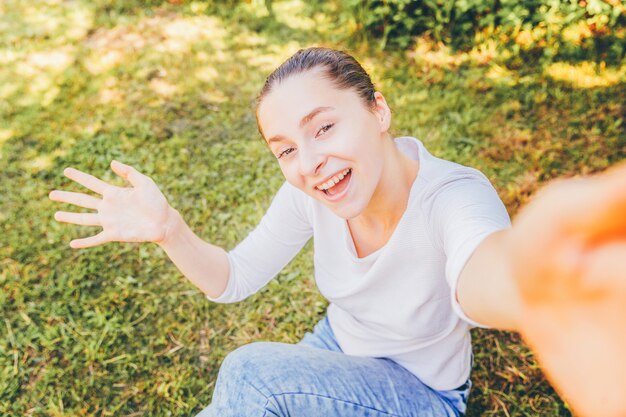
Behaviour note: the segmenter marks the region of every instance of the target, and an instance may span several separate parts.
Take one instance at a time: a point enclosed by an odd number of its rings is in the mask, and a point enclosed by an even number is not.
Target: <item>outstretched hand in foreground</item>
[[[522,301],[521,334],[534,350],[550,381],[580,416],[626,417],[626,164],[623,163],[593,177],[558,180],[545,187],[520,213],[513,223],[513,231],[509,249],[514,275]]]
[[[90,226],[102,226],[102,231],[96,235],[71,241],[69,245],[73,248],[86,248],[109,242],[161,242],[166,236],[168,222],[171,210],[165,197],[151,178],[140,173],[132,167],[117,161],[111,161],[111,168],[116,174],[130,182],[131,187],[120,187],[109,184],[91,175],[73,168],[66,168],[63,173],[72,180],[98,194],[100,198],[81,193],[53,190],[48,196],[52,200],[72,204],[79,207],[96,210],[96,212],[83,213],[59,211],[55,213],[55,220],[62,222]]]

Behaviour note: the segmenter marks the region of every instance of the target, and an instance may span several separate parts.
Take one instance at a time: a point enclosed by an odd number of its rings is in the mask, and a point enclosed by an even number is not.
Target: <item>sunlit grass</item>
[[[40,102],[47,106],[55,99],[59,91],[56,85],[62,73],[73,63],[76,53],[75,42],[85,36],[92,23],[92,12],[81,4],[70,6],[61,2],[45,1],[23,2],[8,0],[3,5],[3,11],[0,26],[0,35],[2,39],[0,46],[0,99],[8,99],[17,96],[16,103],[22,106],[32,105]]]
[[[9,139],[13,136],[14,132],[13,130],[9,129],[0,129],[0,144],[1,144]]]
[[[621,82],[622,83],[626,82],[626,65],[623,65],[619,68],[608,68],[604,65],[598,65],[594,62],[584,61],[579,63],[574,64],[563,62],[559,62],[551,64],[546,68],[546,74],[555,80],[566,82],[577,88],[588,88],[607,87],[614,86]]]

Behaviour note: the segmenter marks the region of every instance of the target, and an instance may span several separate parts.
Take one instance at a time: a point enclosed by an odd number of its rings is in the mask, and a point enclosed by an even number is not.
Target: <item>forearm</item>
[[[507,249],[507,239],[511,229],[506,229],[491,234],[481,243],[467,263],[459,278],[457,290],[457,298],[465,314],[473,320],[490,327],[506,330],[517,330],[520,316],[520,302],[518,290],[514,279]]]
[[[204,241],[196,235],[187,225],[178,211],[170,208],[166,236],[163,241],[157,242],[181,272],[204,293],[214,298],[222,294],[227,285],[229,276],[229,265],[227,253],[224,249]]]

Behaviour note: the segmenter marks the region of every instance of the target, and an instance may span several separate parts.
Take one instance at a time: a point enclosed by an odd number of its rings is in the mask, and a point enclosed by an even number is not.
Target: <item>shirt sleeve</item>
[[[227,286],[223,293],[218,297],[213,298],[207,295],[208,300],[221,303],[230,303],[240,301],[255,293],[277,275],[280,270],[299,252],[312,235],[312,228],[306,212],[306,196],[297,189],[285,181],[273,198],[270,206],[257,226],[238,245],[228,252],[230,271]]]
[[[436,184],[429,199],[431,203],[431,225],[434,238],[443,250],[446,258],[445,275],[451,291],[452,308],[457,315],[474,327],[489,328],[472,320],[464,313],[456,297],[458,280],[463,269],[473,253],[485,238],[496,231],[511,227],[510,218],[506,209],[494,188],[486,177],[478,170],[470,169],[451,176]]]

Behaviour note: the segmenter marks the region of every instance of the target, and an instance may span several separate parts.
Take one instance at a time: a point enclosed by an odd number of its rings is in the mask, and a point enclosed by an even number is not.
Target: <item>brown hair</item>
[[[264,97],[278,84],[290,76],[320,67],[323,71],[322,75],[333,83],[337,89],[352,89],[357,92],[366,108],[370,110],[375,107],[374,86],[368,74],[354,57],[345,52],[323,47],[310,47],[298,51],[284,62],[268,76],[256,100],[257,109]],[[257,116],[257,127],[262,135],[258,120]]]

